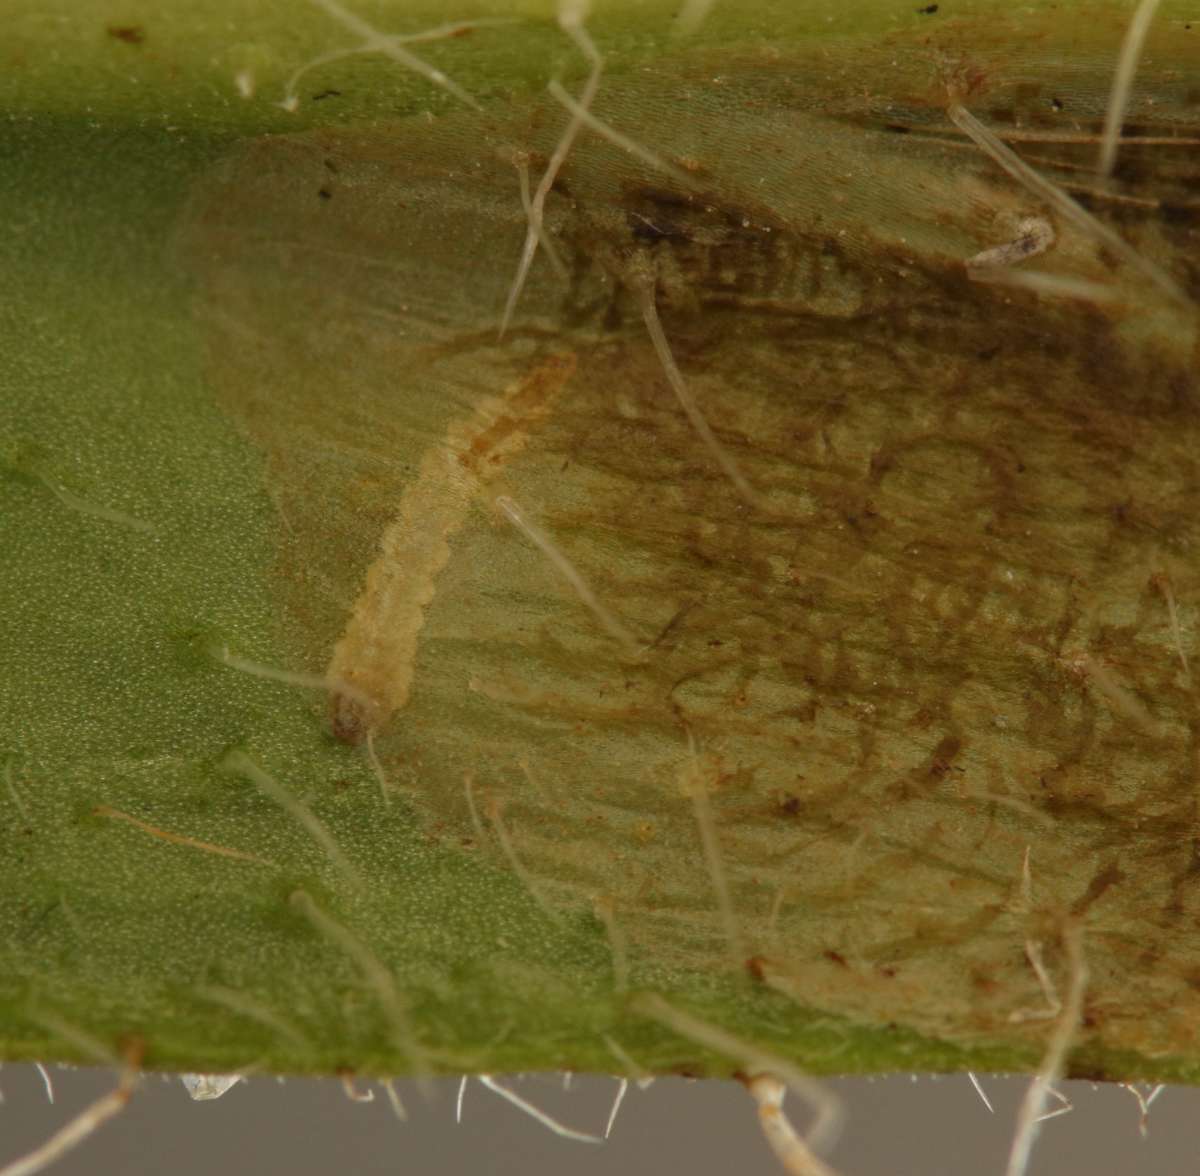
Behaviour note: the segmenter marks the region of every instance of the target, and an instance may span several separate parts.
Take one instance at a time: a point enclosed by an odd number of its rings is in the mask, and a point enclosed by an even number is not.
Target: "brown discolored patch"
[[[573,910],[607,894],[634,961],[697,971],[732,968],[841,1017],[894,1021],[964,1043],[994,1040],[1037,988],[1023,947],[1035,926],[1077,906],[1097,997],[1112,1006],[1144,999],[1145,952],[1157,953],[1156,1019],[1098,1018],[1108,1045],[1167,1050],[1200,1021],[1193,945],[1177,938],[1194,831],[1195,710],[1164,615],[1145,608],[1147,575],[1200,544],[1200,432],[1192,323],[1068,225],[1039,263],[1117,289],[1116,301],[1057,300],[971,282],[964,265],[1036,204],[985,157],[954,143],[933,100],[887,116],[910,134],[863,127],[860,107],[798,103],[795,61],[725,68],[726,87],[664,73],[605,86],[597,110],[697,163],[694,186],[672,184],[594,139],[577,146],[546,206],[546,226],[567,276],[537,262],[508,335],[495,333],[526,227],[510,162],[496,158],[498,141],[544,159],[555,141],[540,106],[376,130],[267,139],[242,147],[198,191],[183,237],[211,337],[210,374],[222,402],[266,455],[266,484],[280,519],[279,625],[300,661],[362,691],[378,713],[342,694],[334,726],[350,742],[374,730],[379,756],[447,845],[477,835],[461,783],[468,774],[502,806],[508,856],[490,835],[479,843],[498,863],[518,861],[546,901]],[[1190,290],[1200,286],[1189,222],[1162,216],[1152,199],[1196,172],[1183,153],[1146,151],[1120,229]],[[656,306],[678,365],[708,423],[761,497],[762,510],[737,496],[680,410],[626,278],[637,265],[654,275]],[[523,505],[640,644],[638,657],[616,648],[544,555],[488,512],[487,495],[501,491]],[[732,954],[688,774],[707,806],[743,953]],[[989,102],[1006,115],[1061,86],[1019,91],[991,73]],[[1053,175],[1077,172],[1084,146],[1047,140],[1034,145]],[[1028,848],[1033,910],[1016,909]],[[337,200],[313,200],[337,158]],[[1200,592],[1182,573],[1172,581],[1182,609]]]
[[[146,33],[144,27],[137,25],[108,25],[105,30],[108,36],[129,45],[141,45],[146,40]]]

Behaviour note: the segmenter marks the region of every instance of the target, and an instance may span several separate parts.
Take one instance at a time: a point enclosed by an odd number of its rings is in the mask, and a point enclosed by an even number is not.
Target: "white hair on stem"
[[[1109,708],[1112,712],[1145,734],[1155,738],[1161,737],[1161,728],[1150,712],[1133,691],[1123,684],[1112,670],[1084,650],[1067,655],[1063,660],[1065,667],[1081,681],[1085,681]]]
[[[462,1119],[463,1102],[468,1081],[468,1075],[463,1075],[460,1081],[457,1093],[456,1102],[456,1124],[461,1125]]]
[[[1031,937],[1026,937],[1024,944],[1025,955],[1036,977],[1047,1004],[1047,1009],[1012,1011],[1009,1016],[1010,1023],[1018,1023],[1031,1020],[1052,1018],[1058,1015],[1062,1006],[1054,985],[1044,965],[1041,943]],[[1027,844],[1023,855],[1019,899],[1016,908],[1018,912],[1027,916],[1033,912],[1031,857],[1031,847]]]
[[[1110,176],[1114,168],[1123,124],[1138,63],[1146,37],[1161,0],[1140,0],[1128,25],[1118,58],[1107,107],[1096,170],[1102,176]]]
[[[601,1035],[606,1046],[622,1065],[641,1091],[650,1087],[655,1082],[655,1077],[638,1064],[634,1058],[616,1041],[608,1035]]]
[[[52,1012],[37,1009],[29,1014],[30,1019],[72,1046],[80,1053],[89,1057],[98,1065],[120,1065],[121,1059],[117,1052],[105,1042],[91,1033]]]
[[[627,654],[634,657],[641,655],[641,648],[633,635],[599,599],[580,573],[543,530],[530,521],[511,497],[502,494],[494,499],[495,505],[546,557],[572,588],[606,633],[623,646]]]
[[[1079,230],[1106,246],[1174,301],[1185,306],[1190,306],[1190,300],[1174,280],[1158,265],[1138,252],[1130,243],[1098,219],[1059,187],[1048,180],[1026,163],[992,131],[983,124],[959,102],[952,102],[948,109],[949,119],[982,150],[1013,178],[1052,207]]]
[[[1019,1023],[1031,1020],[1055,1018],[1060,1012],[1062,1006],[1045,966],[1040,942],[1027,937],[1024,944],[1025,955],[1037,979],[1048,1006],[1043,1010],[1015,1010],[1009,1014],[1009,1023]]]
[[[1172,635],[1188,689],[1192,688],[1192,678],[1189,664],[1185,650],[1177,605],[1170,577],[1166,572],[1154,574],[1152,581],[1158,588],[1164,597],[1167,606]]]
[[[296,89],[301,78],[309,71],[331,62],[352,56],[378,54],[388,58],[425,79],[474,109],[482,109],[477,100],[444,73],[404,47],[408,44],[428,42],[456,36],[469,29],[512,22],[498,18],[453,22],[409,35],[391,35],[382,33],[368,22],[347,9],[337,0],[309,0],[313,5],[328,14],[344,28],[362,39],[358,46],[328,52],[315,57],[293,73],[285,85],[285,96],[279,105],[290,113],[298,108],[299,99]]]
[[[266,1005],[243,992],[218,985],[198,985],[194,990],[200,997],[222,1006],[233,1012],[252,1020],[275,1032],[298,1050],[310,1052],[312,1048],[310,1043],[291,1025]]]
[[[1071,1113],[1075,1109],[1072,1102],[1062,1091],[1052,1086],[1047,1089],[1047,1094],[1058,1100],[1061,1105],[1050,1111],[1045,1111],[1038,1116],[1037,1123],[1045,1122],[1057,1117]]]
[[[594,912],[605,928],[612,958],[613,980],[614,992],[622,994],[628,990],[629,964],[627,939],[616,918],[615,901],[609,896],[595,896],[592,903]]]
[[[1078,923],[1070,923],[1064,928],[1063,935],[1068,964],[1068,983],[1060,1014],[1052,1030],[1039,1071],[1031,1081],[1020,1107],[1005,1176],[1024,1176],[1053,1084],[1062,1074],[1068,1050],[1078,1030],[1089,973],[1082,947],[1082,931]]]
[[[981,783],[966,781],[962,786],[962,795],[966,798],[977,800],[983,803],[998,805],[1020,813],[1032,819],[1051,826],[1055,823],[1053,817],[1027,803],[1016,798],[992,791]]]
[[[527,208],[528,225],[516,273],[505,303],[498,334],[501,338],[506,332],[523,288],[543,231],[544,207],[547,196],[584,123],[578,115],[573,114],[557,144]],[[584,112],[589,109],[597,93],[603,68],[603,58],[585,28],[585,22],[590,9],[590,0],[561,0],[558,12],[558,24],[592,66],[577,103]]]
[[[490,1074],[478,1074],[479,1081],[486,1087],[525,1113],[559,1137],[578,1142],[597,1144],[603,1143],[602,1137],[576,1130],[561,1123],[497,1081]]]
[[[472,772],[468,771],[464,773],[464,792],[469,814],[476,837],[478,845],[482,846],[486,838],[482,821],[479,814],[474,795],[474,778]]]
[[[686,730],[689,752],[689,762],[683,777],[683,783],[691,800],[705,860],[725,933],[727,949],[735,971],[741,969],[747,953],[734,910],[713,814],[693,732],[687,726]]]
[[[592,113],[589,109],[575,99],[556,81],[552,80],[547,87],[552,96],[586,127],[655,170],[662,172],[689,186],[694,184],[693,178],[684,170],[670,163],[632,138],[618,131]]]
[[[364,744],[366,756],[369,765],[380,787],[382,798],[386,804],[390,802],[390,795],[393,787],[387,777],[374,745],[374,732],[373,728],[367,728],[364,738]]]
[[[751,506],[761,509],[762,503],[734,460],[719,442],[698,406],[675,361],[657,311],[655,285],[649,278],[635,281],[634,288],[651,342],[669,383],[694,430],[709,451],[718,466],[730,480],[741,497]]]
[[[391,804],[391,782],[383,769],[383,762],[379,760],[379,755],[374,746],[374,731],[372,727],[367,727],[366,733],[362,740],[362,745],[366,750],[367,762],[371,767],[371,772],[379,786],[379,792],[384,804]]]
[[[49,1104],[53,1106],[55,1099],[53,1084],[50,1076],[44,1064],[40,1062],[35,1062],[35,1067],[39,1073],[42,1079]]]
[[[5,764],[5,778],[6,786],[13,803],[21,817],[27,824],[31,823],[31,816],[13,780],[13,765],[10,759]]]
[[[968,1070],[967,1075],[976,1092],[988,1110],[994,1114],[994,1109],[976,1074]]]
[[[375,1093],[372,1089],[360,1090],[355,1086],[355,1075],[348,1073],[342,1073],[341,1078],[344,1096],[350,1101],[357,1103],[371,1103],[375,1101]]]
[[[1110,285],[1069,276],[1031,270],[993,268],[989,269],[977,268],[968,263],[967,274],[970,280],[980,283],[1024,290],[1039,296],[1054,299],[1068,299],[1098,303],[1113,303],[1121,300],[1121,294]]]
[[[206,650],[212,658],[221,664],[252,676],[304,689],[319,690],[334,693],[350,699],[366,707],[372,707],[376,703],[366,694],[347,683],[327,675],[317,675],[275,667],[235,654],[224,644],[214,644]]]
[[[355,963],[369,988],[374,991],[391,1029],[393,1043],[399,1051],[407,1056],[419,1077],[428,1078],[428,1068],[423,1054],[416,1042],[395,978],[370,947],[351,931],[319,907],[306,891],[298,889],[289,896],[290,905],[302,914],[317,931],[332,943]]]
[[[226,755],[222,763],[225,768],[248,779],[266,796],[277,804],[304,828],[325,853],[336,868],[354,888],[361,889],[363,884],[359,873],[342,850],[325,824],[300,800],[243,752],[235,750]]]
[[[818,1158],[807,1144],[796,1132],[782,1108],[786,1085],[772,1074],[759,1074],[748,1079],[745,1085],[757,1104],[760,1124],[764,1135],[783,1168],[792,1176],[836,1176],[835,1170]]]
[[[370,696],[348,683],[328,674],[318,675],[278,668],[233,654],[225,644],[209,646],[208,653],[221,664],[259,678],[305,689],[312,689],[324,691],[338,698],[353,701],[369,714],[378,705]],[[379,785],[384,802],[388,803],[393,790],[374,747],[374,729],[368,728],[364,736],[365,753],[369,766]]]
[[[124,1110],[132,1095],[137,1079],[137,1071],[135,1065],[128,1065],[123,1071],[116,1088],[97,1099],[56,1132],[44,1143],[30,1152],[0,1169],[0,1176],[32,1176],[43,1171],[81,1143],[106,1122]]]
[[[503,820],[499,802],[493,797],[488,801],[487,812],[502,851],[514,872],[546,916],[554,923],[561,924],[561,917],[542,892],[536,881],[520,860]]]
[[[1144,1139],[1148,1137],[1148,1121],[1149,1109],[1165,1088],[1165,1084],[1157,1084],[1147,1094],[1143,1094],[1137,1087],[1130,1083],[1120,1083],[1121,1088],[1129,1092],[1137,1100],[1140,1110],[1140,1115],[1138,1128],[1140,1136]]]
[[[67,508],[78,513],[107,521],[141,533],[152,534],[158,533],[159,529],[156,525],[112,508],[91,502],[70,492],[53,481],[48,475],[35,471],[36,475],[59,501]]]
[[[673,22],[671,33],[672,37],[686,37],[697,31],[715,5],[716,0],[685,0]]]
[[[779,917],[788,893],[789,885],[786,881],[779,885],[773,898],[769,912],[765,933],[767,940],[774,942],[777,938]]]
[[[843,1118],[842,1100],[784,1058],[675,1007],[657,993],[641,992],[631,997],[629,1006],[632,1011],[656,1021],[694,1043],[736,1061],[751,1074],[774,1074],[784,1081],[790,1090],[808,1103],[815,1112],[813,1124],[804,1140],[808,1147],[821,1151],[831,1147],[839,1134]]]
[[[528,154],[524,152],[514,152],[512,161],[518,175],[519,186],[522,208],[529,224],[536,225],[539,245],[561,278],[565,280],[568,276],[568,271],[545,227],[544,222],[540,217],[535,219],[533,211],[529,172],[529,163]]]
[[[621,1076],[618,1080],[618,1086],[604,1131],[604,1140],[609,1138],[618,1113],[627,1093],[629,1085],[629,1079]]]
[[[394,1080],[390,1078],[384,1078],[379,1081],[384,1089],[393,1112],[397,1119],[402,1122],[408,1122],[408,1115],[400,1096],[395,1087]]]

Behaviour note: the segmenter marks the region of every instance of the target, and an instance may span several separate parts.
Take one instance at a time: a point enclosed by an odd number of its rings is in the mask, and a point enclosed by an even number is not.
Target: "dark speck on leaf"
[[[343,93],[339,90],[330,88],[312,95],[312,101],[320,101],[332,97],[339,97]]]
[[[917,9],[917,13],[923,15],[931,15],[936,14],[939,10],[940,5],[936,3],[932,3]]]
[[[109,25],[106,30],[110,37],[130,45],[139,45],[144,42],[146,35],[143,27],[134,25],[125,26]]]

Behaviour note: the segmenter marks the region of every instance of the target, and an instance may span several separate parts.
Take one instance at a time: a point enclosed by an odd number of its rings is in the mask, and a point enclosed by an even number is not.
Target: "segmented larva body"
[[[443,442],[426,453],[411,484],[401,496],[396,515],[381,538],[379,551],[328,664],[326,675],[331,685],[331,729],[337,738],[357,745],[408,702],[419,634],[439,576],[451,557],[451,539],[462,527],[485,484],[497,476],[525,446],[535,424],[549,414],[561,390],[575,370],[576,361],[571,353],[559,353],[543,359],[498,397],[488,397],[468,417],[452,423]]]

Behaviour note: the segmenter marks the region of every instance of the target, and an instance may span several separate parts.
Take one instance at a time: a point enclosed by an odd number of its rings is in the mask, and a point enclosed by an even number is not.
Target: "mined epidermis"
[[[977,1042],[1011,1031],[1010,1013],[1039,999],[1024,947],[1039,937],[1066,910],[1105,951],[1091,959],[1090,1017],[1110,1046],[1187,1049],[1200,1019],[1188,960],[1171,956],[1177,919],[1190,917],[1194,698],[1159,580],[1197,542],[1194,315],[1003,171],[933,103],[881,123],[780,102],[789,63],[758,56],[708,82],[700,69],[605,83],[593,111],[690,174],[686,184],[585,135],[566,158],[539,225],[567,270],[535,257],[506,333],[497,331],[530,222],[513,153],[544,163],[567,116],[548,103],[374,129],[265,139],[244,146],[199,190],[186,234],[213,343],[209,371],[219,399],[266,453],[266,483],[280,513],[280,626],[305,669],[329,674],[337,734],[353,743],[370,730],[382,767],[440,838],[484,842],[556,911],[602,908],[637,970],[640,961],[728,971],[744,953],[752,975],[811,1006]],[[1040,270],[1117,291],[1111,304],[973,282],[968,266],[1031,217],[1047,225]],[[1189,220],[1126,210],[1115,230],[1194,297]],[[496,497],[516,504],[640,647],[631,657],[538,546],[506,522]],[[1143,996],[1138,958],[1157,952],[1161,1017],[1126,1019],[1119,1010]],[[683,404],[647,322],[650,287],[655,318],[714,449]],[[1013,904],[1029,847],[1037,909]],[[1050,139],[1039,154],[1068,175],[1076,148]],[[1117,817],[1137,806],[1140,828],[1114,841]],[[1153,193],[1157,177],[1147,150],[1139,191]],[[374,706],[335,701],[346,682]],[[1195,593],[1183,570],[1172,583],[1179,602]]]

